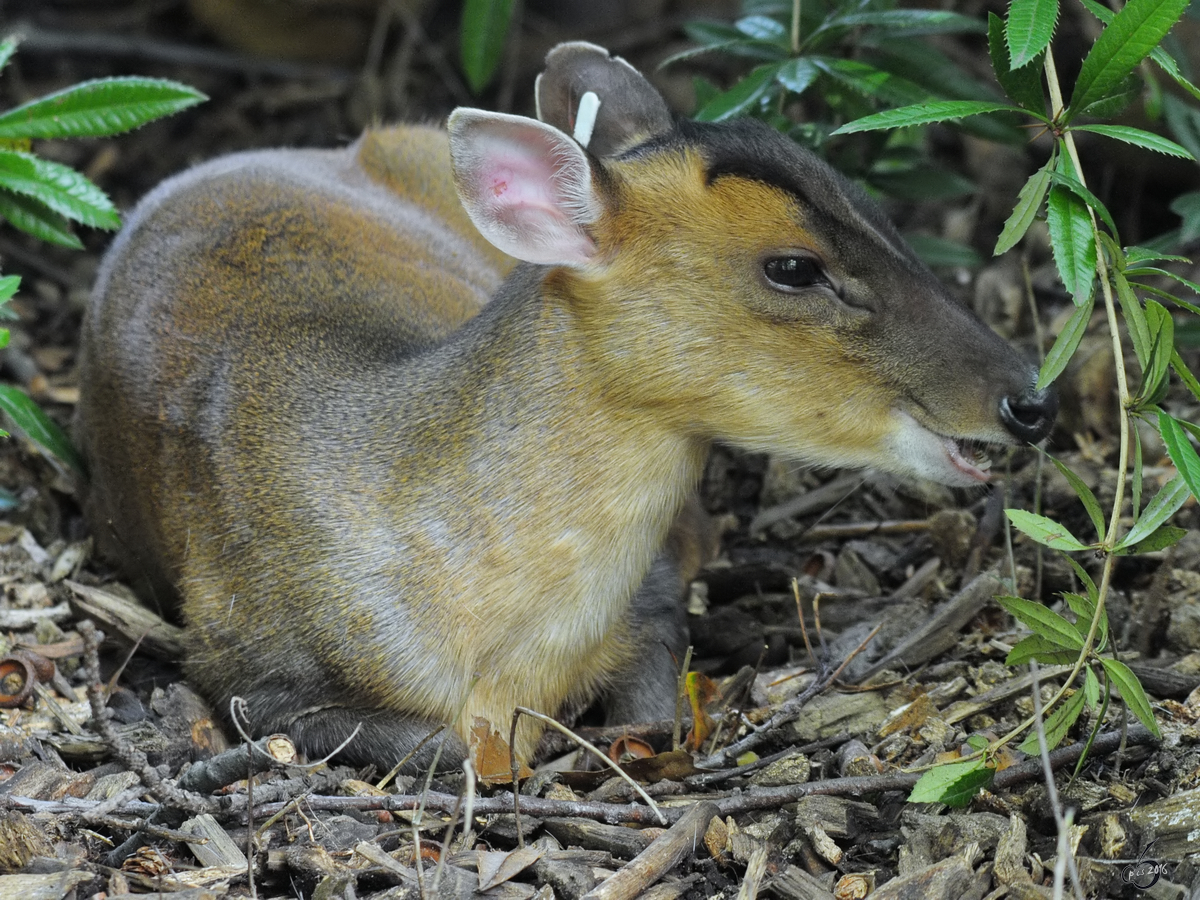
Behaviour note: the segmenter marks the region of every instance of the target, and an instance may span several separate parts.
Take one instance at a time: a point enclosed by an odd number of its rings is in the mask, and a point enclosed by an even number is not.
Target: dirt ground
[[[1018,594],[1061,608],[1060,592],[1076,588],[1069,566],[1006,529],[1002,507],[1041,508],[1083,534],[1088,519],[1065,480],[1030,450],[995,459],[996,484],[974,493],[900,482],[886,475],[811,470],[718,447],[705,477],[704,503],[725,531],[719,552],[693,583],[689,605],[695,668],[720,688],[708,709],[718,728],[694,754],[671,748],[693,720],[621,731],[582,726],[581,733],[623,760],[664,812],[659,820],[625,784],[575,758],[524,782],[519,820],[505,784],[467,786],[460,775],[426,782],[336,766],[288,766],[286,743],[267,748],[283,760],[248,779],[245,753],[216,770],[200,763],[238,739],[179,679],[179,635],[172,625],[134,618],[114,573],[94,558],[69,478],[18,436],[0,448],[0,651],[33,648],[56,664],[22,705],[0,711],[0,873],[0,897],[97,897],[133,892],[322,897],[923,897],[1048,897],[1069,843],[1086,897],[1197,897],[1200,820],[1200,539],[1194,502],[1174,522],[1194,532],[1172,549],[1119,563],[1109,607],[1113,636],[1149,692],[1165,738],[1156,742],[1114,701],[1084,765],[1073,773],[1092,724],[1086,715],[1056,753],[1052,791],[1038,759],[1010,752],[994,785],[961,810],[904,802],[920,768],[962,750],[969,735],[1001,736],[1033,711],[1032,689],[1048,698],[1063,673],[1008,670],[1003,659],[1024,632],[991,599],[1014,572]],[[610,46],[647,71],[685,43],[679,25],[697,14],[732,15],[728,3],[529,3],[497,84],[473,102],[455,68],[457,4],[398,3],[389,16],[345,2],[334,15],[312,3],[157,0],[0,0],[0,26],[24,34],[24,46],[0,77],[3,108],[87,78],[132,73],[183,80],[209,95],[207,104],[111,141],[39,143],[36,152],[86,171],[125,210],[164,177],[223,152],[261,146],[339,146],[373,121],[439,119],[459,103],[530,113],[532,80],[548,46],[579,36]],[[1,376],[24,387],[66,426],[78,394],[74,360],[80,316],[108,234],[81,231],[86,252],[59,251],[0,228],[0,268],[24,277]],[[981,185],[978,193],[952,204],[893,206],[903,228],[973,243],[985,259],[1037,147],[999,149],[947,132],[936,133],[938,157]],[[1063,409],[1050,445],[1104,499],[1114,491],[1115,399],[1107,337],[1097,331],[1062,381]],[[939,273],[1000,332],[1035,358],[1071,310],[1036,244],[1026,255],[1039,313],[1035,330],[1019,258]],[[1170,227],[1163,199],[1197,172],[1100,159],[1102,189],[1135,241]],[[103,736],[94,731],[85,686],[102,682],[113,717]],[[1160,443],[1146,436],[1147,480],[1163,485],[1174,473]],[[667,98],[688,112],[691,72],[655,75]],[[88,663],[86,617],[106,633],[97,671]],[[1182,391],[1167,406],[1195,422],[1197,411]],[[569,753],[570,740],[546,740],[546,757]]]

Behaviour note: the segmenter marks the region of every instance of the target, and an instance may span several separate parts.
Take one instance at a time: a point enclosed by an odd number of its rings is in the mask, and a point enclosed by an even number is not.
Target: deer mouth
[[[943,436],[942,443],[949,461],[954,468],[965,475],[980,482],[986,482],[990,480],[992,462],[984,447],[976,442],[967,440],[958,440]]]

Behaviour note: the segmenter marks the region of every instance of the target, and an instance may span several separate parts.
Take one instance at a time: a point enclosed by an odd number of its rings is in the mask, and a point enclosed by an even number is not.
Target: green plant
[[[120,215],[104,192],[80,173],[64,165],[40,158],[31,151],[34,139],[104,137],[121,133],[206,100],[204,95],[187,86],[166,80],[128,77],[96,80],[76,85],[0,113],[0,219],[46,242],[72,248],[83,248],[71,228],[71,222],[111,230],[120,227]],[[83,465],[68,438],[25,393],[11,385],[0,384],[0,407],[34,443],[79,473]],[[9,313],[5,306],[21,285],[19,276],[0,277],[0,313]],[[6,66],[18,46],[15,39],[0,41],[0,71]],[[9,329],[0,328],[0,348],[8,344]]]
[[[460,24],[460,58],[463,71],[472,92],[478,94],[490,83],[499,65],[515,10],[515,0],[464,0]]]
[[[1105,607],[1116,558],[1166,548],[1185,533],[1167,522],[1190,495],[1200,497],[1200,460],[1187,435],[1200,436],[1200,428],[1163,410],[1170,372],[1199,400],[1200,384],[1175,349],[1173,308],[1200,315],[1200,308],[1160,287],[1168,279],[1195,293],[1200,287],[1162,266],[1180,259],[1147,248],[1122,246],[1113,218],[1088,187],[1074,137],[1078,132],[1090,132],[1150,150],[1194,159],[1186,147],[1138,127],[1097,123],[1121,110],[1138,91],[1135,73],[1148,59],[1193,98],[1200,93],[1160,45],[1187,8],[1188,0],[1131,0],[1116,14],[1090,0],[1080,0],[1105,26],[1087,54],[1068,101],[1063,98],[1051,45],[1058,9],[1057,0],[1014,0],[1006,20],[990,16],[989,45],[994,71],[1010,102],[958,101],[895,109],[844,126],[843,132],[915,126],[999,111],[1026,115],[1055,137],[1051,157],[1027,182],[997,244],[996,254],[1015,246],[1044,208],[1057,270],[1076,307],[1045,360],[1038,382],[1048,384],[1064,370],[1092,318],[1098,284],[1100,304],[1112,343],[1119,398],[1119,457],[1114,501],[1107,515],[1088,486],[1057,459],[1053,461],[1077,494],[1097,532],[1094,541],[1078,537],[1060,523],[1028,511],[1007,510],[1011,524],[1037,542],[1062,553],[1087,552],[1103,557],[1098,584],[1068,555],[1084,591],[1063,595],[1075,621],[1019,596],[999,598],[1001,604],[1033,632],[1009,653],[1008,664],[1037,662],[1072,666],[1046,708],[1045,733],[1050,747],[1060,742],[1085,709],[1093,712],[1098,730],[1114,686],[1128,708],[1152,733],[1159,733],[1150,704],[1136,677],[1110,647]],[[927,773],[913,796],[919,799],[970,798],[963,785],[985,786],[990,778],[989,756],[1000,745],[1025,733],[1035,722],[1029,720],[954,769]],[[1144,503],[1141,442],[1134,418],[1156,428],[1179,474]],[[1140,378],[1136,390],[1130,386],[1119,324],[1123,318]],[[1127,492],[1134,523],[1127,529],[1122,527]],[[1037,751],[1036,735],[1028,735],[1021,749]]]
[[[982,33],[985,27],[979,20],[948,11],[898,8],[894,0],[808,0],[804,3],[745,0],[742,16],[733,23],[698,21],[684,27],[698,46],[671,57],[664,65],[713,53],[737,57],[753,67],[749,74],[724,91],[702,77],[695,80],[698,103],[697,119],[713,122],[744,115],[760,118],[827,159],[842,171],[877,190],[902,199],[926,199],[966,194],[975,189],[970,181],[930,162],[919,136],[911,132],[857,134],[851,138],[835,136],[840,125],[883,108],[948,99],[999,100],[999,91],[974,79],[927,38],[936,35]],[[976,132],[999,140],[1021,141],[1021,133],[1000,119],[979,119],[971,125]],[[959,247],[950,258],[940,255],[930,261],[951,264],[976,262],[973,253]],[[919,252],[950,251],[948,247],[919,246]]]

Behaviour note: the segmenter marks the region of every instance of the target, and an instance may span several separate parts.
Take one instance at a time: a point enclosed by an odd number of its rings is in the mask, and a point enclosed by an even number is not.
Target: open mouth
[[[972,441],[960,441],[943,436],[942,443],[949,460],[953,467],[969,477],[982,482],[989,481],[992,462],[984,447]]]

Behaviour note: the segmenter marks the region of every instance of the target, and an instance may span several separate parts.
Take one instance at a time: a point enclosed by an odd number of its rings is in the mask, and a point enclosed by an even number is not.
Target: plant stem
[[[793,0],[792,11],[790,39],[792,56],[797,56],[800,51],[800,38],[801,0]]]

